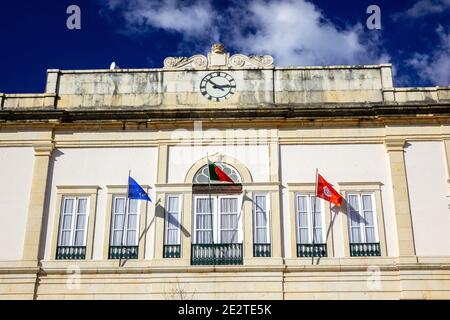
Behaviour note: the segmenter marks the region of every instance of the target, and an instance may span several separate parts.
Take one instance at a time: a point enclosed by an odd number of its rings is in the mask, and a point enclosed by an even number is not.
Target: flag
[[[210,180],[217,181],[225,182],[229,182],[234,183],[234,181],[222,170],[214,163],[208,160],[208,164],[209,170]]]
[[[128,188],[128,198],[131,199],[135,199],[142,200],[151,201],[150,197],[148,195],[144,190],[133,178],[129,177]]]
[[[319,174],[318,173],[316,192],[316,196],[336,205],[336,206],[340,206],[342,204],[343,198],[323,177]]]

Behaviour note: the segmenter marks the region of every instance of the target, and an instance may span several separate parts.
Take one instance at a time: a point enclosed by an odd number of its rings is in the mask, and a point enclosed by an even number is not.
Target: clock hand
[[[222,90],[223,91],[225,90],[221,87],[223,86],[218,85],[210,80],[209,81],[213,86],[213,88]]]

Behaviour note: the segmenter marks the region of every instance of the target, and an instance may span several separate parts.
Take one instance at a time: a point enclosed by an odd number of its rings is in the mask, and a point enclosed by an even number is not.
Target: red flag
[[[337,206],[341,205],[343,201],[343,197],[323,178],[320,174],[318,174],[317,185],[317,191],[316,196],[334,204]]]

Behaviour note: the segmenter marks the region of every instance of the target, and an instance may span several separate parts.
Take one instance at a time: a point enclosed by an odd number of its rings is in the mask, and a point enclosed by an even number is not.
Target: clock
[[[202,80],[200,84],[200,90],[203,96],[212,101],[217,101],[215,102],[223,101],[229,98],[234,94],[236,89],[236,85],[235,81],[232,76],[224,72],[212,72],[205,76]]]

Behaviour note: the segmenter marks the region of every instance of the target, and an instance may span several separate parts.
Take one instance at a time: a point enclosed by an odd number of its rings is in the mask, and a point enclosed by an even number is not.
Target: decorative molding
[[[273,57],[268,55],[251,55],[247,56],[242,54],[235,54],[229,58],[228,66],[235,68],[264,68],[273,67]]]
[[[405,143],[406,143],[405,139],[399,138],[394,139],[386,138],[385,143],[386,148],[388,152],[404,152]]]
[[[207,67],[208,63],[206,56],[202,55],[194,55],[194,56],[187,58],[189,57],[167,57],[164,61],[164,68],[175,69],[182,69],[199,68],[203,68]]]
[[[202,69],[210,67],[221,67],[238,69],[267,68],[274,68],[273,64],[274,60],[272,56],[268,55],[253,55],[235,54],[230,57],[230,54],[226,52],[225,47],[221,44],[214,44],[212,47],[210,52],[205,56],[200,54],[189,57],[168,57],[164,59],[164,69],[178,69],[182,70],[191,69]]]

